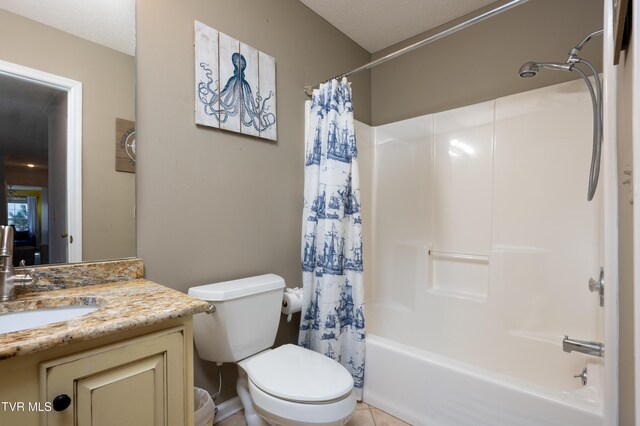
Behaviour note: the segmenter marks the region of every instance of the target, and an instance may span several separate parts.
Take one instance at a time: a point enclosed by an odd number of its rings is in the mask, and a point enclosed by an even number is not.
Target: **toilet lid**
[[[249,360],[245,367],[246,372],[253,383],[263,391],[273,396],[283,399],[302,402],[321,402],[339,399],[350,393],[353,387],[353,378],[345,368],[337,362],[321,354],[292,344],[288,344],[267,352]]]

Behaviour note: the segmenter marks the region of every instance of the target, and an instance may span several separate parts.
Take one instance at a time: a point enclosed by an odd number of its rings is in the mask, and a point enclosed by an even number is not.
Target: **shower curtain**
[[[341,82],[335,79],[321,85],[314,92],[311,100],[305,139],[305,168],[302,243],[303,307],[299,337],[299,345],[324,354],[342,364],[353,376],[357,397],[361,400],[364,381],[365,346],[361,214],[359,180],[350,83],[344,77]]]

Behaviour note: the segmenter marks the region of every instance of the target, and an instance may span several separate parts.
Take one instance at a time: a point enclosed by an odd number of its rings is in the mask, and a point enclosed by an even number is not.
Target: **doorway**
[[[82,187],[81,183],[82,111],[82,85],[78,82],[33,69],[6,62],[0,60],[0,183],[0,223],[8,223],[15,227],[14,265],[23,261],[26,265],[75,262],[82,261]]]

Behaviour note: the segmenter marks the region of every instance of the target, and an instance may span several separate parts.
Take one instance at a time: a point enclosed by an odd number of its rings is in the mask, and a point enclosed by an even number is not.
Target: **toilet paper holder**
[[[287,315],[287,321],[291,322],[293,313],[301,312],[302,308],[302,289],[297,287],[292,289],[288,287],[284,292],[282,301],[281,310],[284,315]]]

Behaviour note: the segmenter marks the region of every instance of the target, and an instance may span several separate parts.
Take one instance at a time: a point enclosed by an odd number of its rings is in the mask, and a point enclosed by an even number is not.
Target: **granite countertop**
[[[143,268],[141,259],[130,259],[122,261],[106,262],[38,268],[37,273],[41,278],[38,284],[21,289],[15,301],[0,303],[0,314],[25,310],[74,305],[88,305],[99,306],[96,310],[83,316],[70,320],[14,332],[0,334],[0,360],[44,350],[78,341],[86,341],[114,333],[154,324],[171,319],[189,316],[205,311],[210,304],[180,292],[147,280],[141,277]]]

